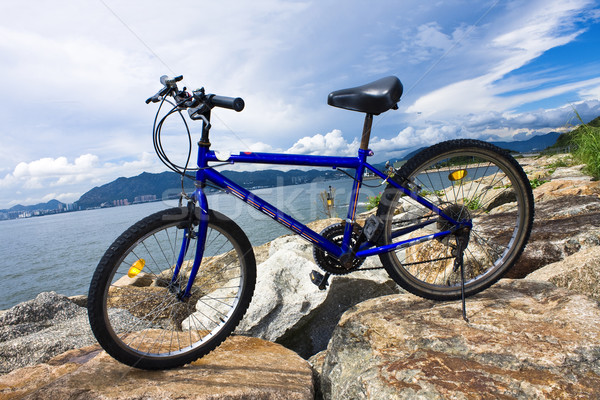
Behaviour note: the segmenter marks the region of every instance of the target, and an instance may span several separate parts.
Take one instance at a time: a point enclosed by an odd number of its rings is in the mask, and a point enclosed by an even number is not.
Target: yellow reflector
[[[465,169],[459,169],[461,170],[457,170],[449,174],[448,179],[451,181],[455,181],[460,180],[466,177],[467,175],[467,170]]]
[[[141,272],[145,265],[145,260],[143,259],[138,259],[130,268],[128,272],[128,276],[129,278],[133,278],[139,274]]]

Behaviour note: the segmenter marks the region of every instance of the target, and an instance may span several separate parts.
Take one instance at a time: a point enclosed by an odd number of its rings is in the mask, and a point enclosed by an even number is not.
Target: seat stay
[[[433,212],[439,216],[445,219],[454,225],[458,226],[459,222],[445,213],[439,208],[437,206],[408,188],[393,179],[388,179],[389,177],[369,164],[365,164],[365,167],[383,179],[387,179],[389,184],[400,190],[403,194],[411,198],[416,201],[420,204]]]

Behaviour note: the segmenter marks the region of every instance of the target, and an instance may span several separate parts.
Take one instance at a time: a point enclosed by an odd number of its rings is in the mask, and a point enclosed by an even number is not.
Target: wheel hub
[[[471,215],[467,207],[463,205],[457,204],[450,204],[445,207],[441,209],[444,214],[458,222],[462,224],[466,224],[470,225],[472,221]],[[437,223],[437,227],[440,231],[451,230],[455,227],[453,223],[449,221],[444,218],[440,217]],[[461,231],[464,229],[460,229]]]

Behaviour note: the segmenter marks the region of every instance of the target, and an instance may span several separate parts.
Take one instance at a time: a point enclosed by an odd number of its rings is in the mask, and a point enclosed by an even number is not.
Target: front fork
[[[191,290],[203,258],[205,247],[209,219],[207,198],[205,194],[201,189],[197,189],[190,198],[187,207],[187,220],[184,224],[184,236],[180,250],[179,256],[173,274],[171,281],[171,287],[178,290],[177,298],[181,301],[186,301],[191,295]],[[196,252],[194,260],[185,289],[179,287],[177,283],[191,240],[197,239]],[[196,224],[198,228],[196,232],[195,228]]]

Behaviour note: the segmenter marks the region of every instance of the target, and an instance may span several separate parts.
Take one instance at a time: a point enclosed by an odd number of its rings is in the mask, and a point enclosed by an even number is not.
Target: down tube
[[[292,217],[283,212],[261,198],[253,194],[242,187],[236,184],[212,168],[207,168],[204,172],[208,180],[220,186],[233,195],[281,224],[310,242],[322,248],[326,251],[338,258],[343,254],[341,248],[337,246]]]

